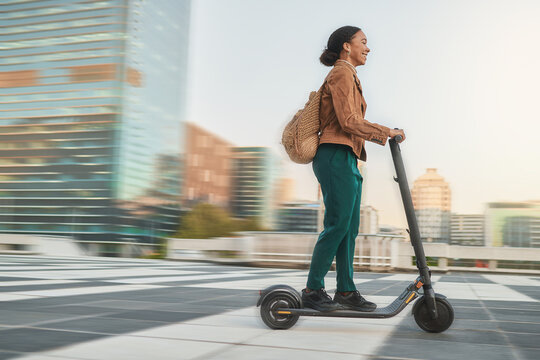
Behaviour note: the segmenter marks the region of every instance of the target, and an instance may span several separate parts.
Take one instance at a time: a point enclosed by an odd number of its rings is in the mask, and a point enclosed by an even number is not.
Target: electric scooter
[[[420,275],[390,304],[382,308],[378,308],[371,312],[365,312],[350,310],[338,310],[327,312],[323,312],[303,307],[301,296],[298,291],[287,285],[274,285],[260,291],[260,297],[257,303],[260,308],[260,314],[264,323],[272,329],[289,329],[295,324],[300,316],[342,317],[353,318],[388,318],[397,315],[410,303],[419,297],[413,305],[412,313],[416,322],[421,329],[428,332],[438,333],[447,330],[452,324],[454,317],[454,312],[453,308],[444,295],[435,293],[431,283],[431,272],[428,268],[410,192],[401,155],[399,144],[401,138],[399,135],[389,141],[392,156],[397,177],[393,179],[398,182],[409,227],[408,231],[416,257],[416,264]],[[422,287],[423,293],[419,292]]]

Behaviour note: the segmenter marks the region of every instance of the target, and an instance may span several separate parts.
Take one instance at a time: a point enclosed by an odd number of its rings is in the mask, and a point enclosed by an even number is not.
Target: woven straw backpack
[[[320,104],[322,87],[317,91],[312,91],[309,96],[309,99],[303,108],[296,113],[291,121],[286,126],[283,132],[281,142],[290,159],[295,163],[304,164],[310,163],[313,159],[316,153],[319,143],[320,122],[319,115]]]

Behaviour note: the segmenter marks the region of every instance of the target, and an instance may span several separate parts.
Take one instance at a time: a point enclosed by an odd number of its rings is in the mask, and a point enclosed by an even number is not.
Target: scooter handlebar
[[[392,138],[392,139],[396,141],[396,143],[400,143],[403,139],[404,138],[400,135],[396,135],[396,136]],[[399,128],[394,128],[395,130],[399,130]]]

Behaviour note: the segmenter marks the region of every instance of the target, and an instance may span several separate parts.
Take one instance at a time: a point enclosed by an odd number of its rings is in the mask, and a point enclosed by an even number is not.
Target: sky
[[[193,0],[189,63],[187,120],[196,123],[237,146],[269,146],[283,159],[283,176],[294,178],[297,199],[312,200],[317,199],[317,182],[310,165],[293,164],[280,146],[282,128],[306,102],[309,92],[319,88],[330,68],[322,65],[318,59],[331,33],[343,25],[359,26],[367,36],[370,49],[366,65],[357,68],[368,106],[365,119],[393,128],[404,128],[407,138],[401,147],[409,184],[432,167],[450,184],[452,194],[452,212],[464,214],[482,214],[487,202],[540,200],[540,1],[532,0],[380,0],[256,0]],[[397,184],[392,179],[394,172],[389,147],[367,142],[368,156],[362,203],[378,209],[380,224],[404,226],[406,222]]]

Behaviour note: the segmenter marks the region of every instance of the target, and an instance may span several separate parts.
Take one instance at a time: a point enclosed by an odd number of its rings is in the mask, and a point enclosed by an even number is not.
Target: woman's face
[[[371,51],[367,46],[367,38],[365,34],[360,30],[353,36],[351,40],[343,45],[346,52],[350,51],[350,54],[348,56],[348,61],[352,63],[354,66],[365,65],[367,58],[367,54]]]

